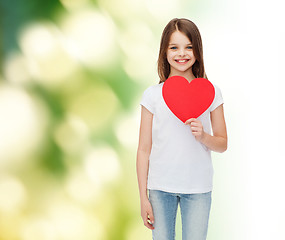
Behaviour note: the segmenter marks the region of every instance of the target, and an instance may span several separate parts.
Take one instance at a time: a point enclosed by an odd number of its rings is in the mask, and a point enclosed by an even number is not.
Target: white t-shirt
[[[202,193],[212,191],[213,183],[213,169],[211,155],[211,150],[197,140],[191,130],[190,125],[186,125],[171,112],[164,100],[162,94],[162,89],[164,82],[148,87],[143,93],[140,104],[147,108],[153,114],[152,133],[152,146],[149,158],[149,168],[148,173],[147,188],[151,189],[177,193],[183,193],[187,194],[196,193]],[[210,113],[220,105],[224,103],[221,91],[218,86],[212,83],[215,89],[215,96],[213,101],[209,108],[201,115],[197,119],[201,121],[205,132],[212,135],[212,131],[210,117]]]

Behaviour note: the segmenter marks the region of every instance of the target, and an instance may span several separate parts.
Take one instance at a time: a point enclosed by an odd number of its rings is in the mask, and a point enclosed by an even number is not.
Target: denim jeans
[[[154,217],[154,221],[152,233],[153,240],[175,240],[175,230],[178,202],[180,205],[182,225],[182,240],[206,240],[208,228],[208,223],[211,205],[212,195],[211,191],[206,193],[190,194],[173,193],[157,190],[149,189],[149,200],[152,206]]]

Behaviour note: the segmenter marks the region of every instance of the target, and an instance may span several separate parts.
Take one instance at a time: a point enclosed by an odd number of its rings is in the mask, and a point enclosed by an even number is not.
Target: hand
[[[196,140],[201,141],[203,138],[205,134],[202,123],[198,119],[194,118],[191,118],[185,121],[185,125],[189,124],[191,128],[192,134],[195,136]]]
[[[154,221],[154,219],[152,207],[150,201],[148,199],[141,201],[141,216],[143,220],[145,226],[150,229],[152,230],[154,229],[153,225]],[[148,219],[151,222],[150,224],[148,221]]]

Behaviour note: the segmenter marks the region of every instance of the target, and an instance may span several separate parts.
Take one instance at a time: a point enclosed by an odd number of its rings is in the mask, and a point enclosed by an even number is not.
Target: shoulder
[[[215,91],[215,96],[220,95],[222,94],[221,89],[218,85],[212,82],[211,82],[214,87]]]
[[[212,83],[213,87],[214,85],[215,90],[215,94],[212,104],[210,106],[210,112],[211,112],[215,109],[220,105],[224,103],[223,97],[222,94],[220,87],[216,84]]]
[[[143,93],[145,95],[152,95],[158,92],[162,87],[163,83],[158,84],[152,85],[146,88]]]
[[[154,84],[156,85],[152,85],[145,89],[142,96],[140,104],[147,108],[151,113],[154,113],[155,111],[156,100],[158,99],[159,95],[159,89],[161,88],[161,84]]]
[[[211,82],[215,89],[215,90],[219,90],[220,92],[220,88],[219,85],[218,85],[215,83]]]
[[[163,83],[158,83],[160,84],[155,84],[148,87],[146,90],[156,90],[162,87],[163,85]]]

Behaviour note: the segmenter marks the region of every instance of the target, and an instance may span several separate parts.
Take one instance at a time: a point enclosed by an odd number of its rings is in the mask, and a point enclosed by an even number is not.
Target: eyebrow
[[[177,45],[179,44],[173,43],[168,44],[171,45]],[[185,44],[188,45],[192,45],[192,43],[187,43],[189,44]]]

